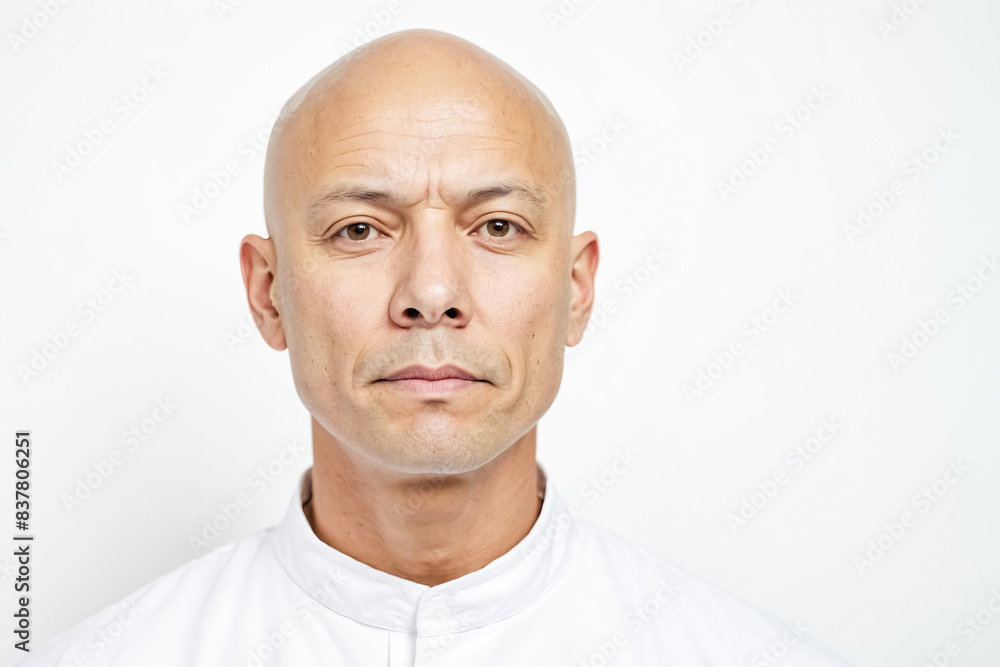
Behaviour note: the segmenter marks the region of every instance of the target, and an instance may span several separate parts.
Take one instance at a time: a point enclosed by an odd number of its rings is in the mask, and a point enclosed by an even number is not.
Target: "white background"
[[[35,646],[195,555],[189,539],[242,491],[254,501],[212,544],[213,548],[280,520],[309,450],[258,494],[248,479],[290,443],[310,444],[308,415],[295,394],[286,353],[275,353],[251,330],[238,262],[238,242],[246,232],[266,233],[261,210],[263,153],[253,154],[247,137],[264,138],[285,98],[362,35],[424,26],[453,32],[498,55],[538,85],[559,109],[578,152],[578,230],[599,235],[598,305],[584,343],[569,353],[560,396],[539,425],[539,459],[566,500],[583,502],[585,515],[709,581],[793,622],[858,666],[921,665],[952,640],[961,651],[949,663],[971,667],[1000,662],[1000,617],[967,640],[960,625],[1000,590],[1000,353],[1000,278],[975,283],[983,260],[1000,254],[996,183],[1000,5],[984,0],[909,2],[898,30],[879,29],[894,13],[891,1],[621,1],[558,2],[401,0],[394,15],[381,3],[245,1],[228,12],[205,0],[172,3],[70,2],[30,33],[38,2],[5,2],[0,22],[3,157],[0,169],[0,280],[2,437],[11,444],[15,428],[33,431],[32,605]],[[788,478],[746,524],[733,531],[727,516],[780,471]],[[825,417],[844,426],[798,471],[785,455],[816,433]],[[594,501],[582,488],[627,448],[638,461]],[[773,136],[778,149],[728,198],[717,187]],[[180,213],[230,160],[241,170],[195,217]],[[132,452],[121,435],[151,417],[158,398],[179,406]],[[904,188],[881,216],[855,235],[848,226],[897,178]],[[944,476],[951,460],[969,469],[925,512],[912,498]],[[117,449],[122,463],[71,511],[64,502]],[[55,169],[107,117],[114,126],[76,167],[59,177]],[[956,137],[914,181],[904,165],[930,147],[942,127]],[[4,655],[11,655],[12,561],[2,556]],[[79,331],[31,376],[32,357],[74,323]],[[795,301],[775,322],[766,311],[782,289]],[[2,491],[3,535],[12,535],[13,491]],[[916,520],[898,539],[881,534],[908,510]],[[0,485],[13,487],[13,451],[0,455]],[[725,369],[709,365],[735,341],[744,349]],[[857,565],[880,535],[888,550],[868,567]],[[701,396],[685,397],[701,370],[716,376]],[[744,324],[764,315],[771,323],[756,341],[744,333]],[[948,319],[930,336],[913,335],[940,309]],[[804,120],[790,137],[777,124],[797,109]],[[658,271],[642,268],[659,247],[672,256]],[[889,353],[902,354],[904,336],[920,345],[894,369]],[[105,292],[116,270],[132,277],[119,293]],[[830,98],[803,110],[813,88],[824,87]],[[974,298],[960,302],[954,289],[971,281]],[[86,299],[105,299],[100,313],[87,317]],[[143,97],[123,117],[120,96]],[[681,67],[674,56],[688,48],[695,57]],[[15,47],[10,34],[32,34]],[[727,9],[729,24],[712,24]]]

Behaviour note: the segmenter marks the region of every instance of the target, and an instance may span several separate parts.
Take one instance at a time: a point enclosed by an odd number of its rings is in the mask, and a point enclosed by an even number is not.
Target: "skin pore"
[[[265,167],[265,215],[269,237],[246,235],[241,246],[241,266],[251,312],[265,341],[276,350],[288,349],[296,392],[312,416],[314,460],[312,500],[304,507],[316,536],[339,551],[376,569],[432,587],[480,569],[510,550],[528,534],[540,511],[536,472],[536,424],[555,399],[561,381],[565,346],[579,343],[593,303],[599,244],[593,231],[573,236],[575,197],[572,156],[565,127],[544,95],[505,63],[465,40],[438,31],[412,30],[390,34],[356,49],[314,77],[288,101],[272,132]],[[435,369],[451,363],[476,378],[461,388],[424,393],[389,376],[413,364]]]

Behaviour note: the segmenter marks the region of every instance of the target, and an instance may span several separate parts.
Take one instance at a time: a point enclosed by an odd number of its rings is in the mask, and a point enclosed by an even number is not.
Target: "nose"
[[[452,224],[429,225],[413,234],[409,245],[402,248],[398,257],[400,277],[390,304],[390,316],[397,325],[407,328],[440,326],[463,327],[471,320],[471,299],[469,294],[467,249],[463,245]]]

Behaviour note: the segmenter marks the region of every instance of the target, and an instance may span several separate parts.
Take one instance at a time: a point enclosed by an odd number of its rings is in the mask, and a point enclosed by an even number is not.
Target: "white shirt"
[[[301,507],[311,495],[311,469],[304,473],[283,522],[221,547],[164,575],[49,642],[21,663],[23,667],[292,667],[458,667],[738,666],[743,667],[843,667],[847,664],[811,644],[807,627],[778,621],[586,520],[574,517],[555,488],[546,489],[546,473],[538,466],[541,513],[527,536],[511,550],[479,570],[432,588],[377,570],[338,551],[316,538]]]

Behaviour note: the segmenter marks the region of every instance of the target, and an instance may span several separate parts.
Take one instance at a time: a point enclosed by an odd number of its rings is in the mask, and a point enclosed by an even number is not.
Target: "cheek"
[[[291,318],[288,329],[289,348],[302,372],[308,375],[330,378],[342,373],[349,373],[353,364],[350,360],[356,357],[379,323],[381,293],[372,282],[353,275],[320,269],[312,273],[308,280],[299,281],[288,293]],[[349,375],[344,375],[344,381],[349,381]],[[332,366],[326,361],[336,361]]]
[[[503,347],[513,363],[534,367],[545,363],[546,358],[564,337],[566,319],[563,314],[567,297],[557,274],[543,266],[526,271],[510,272],[505,275],[498,273],[481,282],[477,291],[477,312],[481,316],[484,328],[492,334],[496,342]]]

